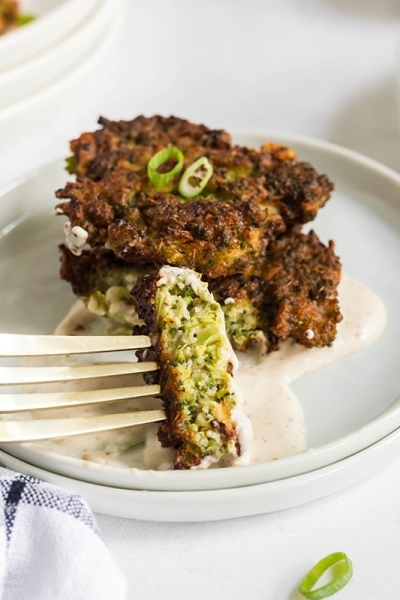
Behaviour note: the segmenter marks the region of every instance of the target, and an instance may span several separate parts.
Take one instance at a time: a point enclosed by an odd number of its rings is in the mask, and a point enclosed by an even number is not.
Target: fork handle
[[[53,367],[0,367],[0,386],[7,385],[33,384],[88,379],[100,377],[107,377],[119,375],[130,375],[149,372],[158,370],[158,364],[154,362],[118,362],[114,363],[103,363],[90,365],[86,365]]]
[[[165,419],[165,413],[161,410],[150,410],[108,415],[103,415],[91,417],[37,420],[23,421],[0,421],[0,443],[32,442],[54,438],[60,438],[84,434],[127,428],[137,425],[150,423],[160,421]]]
[[[57,355],[95,353],[111,351],[130,350],[151,347],[151,339],[147,336],[64,336],[42,335],[18,334],[0,333],[0,357],[46,356]]]
[[[93,404],[92,405],[136,398],[153,397],[160,394],[160,385],[142,385],[138,386],[75,391],[69,392],[49,392],[0,394],[0,416],[5,413],[28,412],[36,410],[50,409],[67,407],[68,408]]]

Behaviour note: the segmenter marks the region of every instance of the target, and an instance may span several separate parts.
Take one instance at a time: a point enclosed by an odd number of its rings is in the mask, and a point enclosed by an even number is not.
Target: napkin
[[[126,596],[126,581],[102,539],[93,515],[83,499],[60,488],[30,476],[19,474],[4,468],[0,467],[0,484],[2,509],[0,513],[0,600],[124,600]]]

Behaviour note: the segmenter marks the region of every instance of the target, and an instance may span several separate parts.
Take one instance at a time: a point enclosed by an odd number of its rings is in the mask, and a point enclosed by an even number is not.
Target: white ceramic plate
[[[114,12],[104,28],[98,34],[87,51],[81,55],[79,61],[71,65],[34,92],[20,100],[0,109],[0,139],[9,136],[20,138],[22,144],[27,125],[33,122],[45,122],[50,111],[60,111],[71,95],[80,93],[80,85],[85,74],[99,62],[115,37],[118,31],[123,9],[123,3],[119,0],[114,0],[113,4]]]
[[[80,60],[110,24],[115,10],[112,0],[103,0],[103,2],[96,3],[86,17],[78,22],[75,27],[64,36],[59,38],[57,42],[31,58],[0,74],[0,109],[5,108],[37,91],[73,66],[78,66]]]
[[[366,449],[332,465],[304,474],[278,481],[232,489],[197,491],[163,492],[140,490],[129,490],[98,485],[69,478],[44,470],[20,460],[0,450],[0,463],[9,468],[41,479],[53,483],[85,498],[94,512],[120,517],[161,522],[180,522],[213,521],[268,513],[301,505],[339,491],[365,478],[386,465],[396,453],[400,451],[400,428],[388,436]]]
[[[75,26],[85,19],[94,6],[100,4],[102,0],[54,0],[23,0],[20,4],[22,14],[28,14],[36,17],[34,21],[27,26],[15,29],[0,38],[0,72],[13,67],[25,61],[30,61],[37,53],[48,49],[52,44],[57,43],[71,32]]]
[[[14,447],[11,452],[26,461],[46,469],[80,479],[119,487],[158,490],[183,490],[229,488],[270,482],[305,473],[337,462],[375,443],[399,427],[400,411],[396,402],[400,395],[398,374],[400,321],[398,311],[400,303],[400,282],[398,276],[400,253],[399,220],[400,176],[388,169],[359,155],[323,142],[268,133],[262,135],[248,133],[235,136],[238,142],[258,146],[268,138],[286,143],[299,151],[300,158],[310,160],[320,172],[327,172],[337,187],[332,199],[321,212],[315,224],[315,229],[323,240],[334,238],[346,271],[378,293],[385,302],[389,317],[389,325],[380,339],[365,351],[296,382],[293,387],[301,399],[306,419],[309,452],[267,463],[231,469],[187,472],[153,472],[110,468],[24,446]],[[51,333],[74,299],[67,285],[58,279],[58,258],[55,249],[61,238],[61,224],[51,216],[54,204],[53,191],[66,181],[60,161],[3,191],[1,219],[4,235],[0,242],[0,279],[3,291],[0,300],[0,331]]]

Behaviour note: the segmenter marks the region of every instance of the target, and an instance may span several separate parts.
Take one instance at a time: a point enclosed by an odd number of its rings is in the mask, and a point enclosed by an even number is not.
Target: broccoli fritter
[[[222,306],[225,316],[227,331],[234,348],[238,350],[245,350],[263,335],[267,350],[271,351],[279,348],[279,343],[289,338],[307,347],[322,347],[331,345],[335,338],[337,325],[342,319],[339,304],[337,290],[341,275],[340,261],[334,252],[334,244],[331,240],[326,247],[312,230],[308,235],[295,230],[289,235],[284,235],[269,246],[265,261],[259,264],[253,272],[210,281],[210,288],[216,299]]]
[[[268,240],[276,228],[274,219],[268,219],[266,213],[252,202],[236,200],[216,203],[205,199],[182,204],[172,195],[164,196],[160,198],[156,195],[152,200],[152,205],[141,210],[141,223],[129,223],[120,221],[109,226],[107,246],[119,257],[130,263],[140,262],[176,265],[190,268],[202,273],[211,278],[225,276],[232,272],[239,272],[264,254]]]
[[[167,420],[160,426],[158,436],[163,446],[172,446],[176,451],[174,469],[206,467],[224,457],[234,459],[244,453],[242,445],[246,440],[241,433],[244,429],[251,430],[247,417],[242,413],[238,395],[232,375],[235,358],[225,332],[224,317],[220,307],[208,290],[206,283],[200,280],[200,275],[190,270],[171,267],[164,267],[152,275],[145,275],[139,279],[132,291],[138,314],[146,322],[144,326],[135,328],[134,332],[150,335],[153,342],[152,349],[138,352],[139,359],[156,360],[160,366],[159,380]]]
[[[247,272],[209,280],[209,289],[220,304],[224,313],[227,334],[235,350],[246,351],[251,345],[261,343],[267,351],[278,349],[280,342],[290,338],[308,347],[331,345],[335,337],[337,324],[341,319],[337,293],[341,270],[340,263],[334,252],[334,246],[332,242],[325,246],[313,231],[305,235],[296,229],[270,244],[265,260]],[[133,312],[132,300],[128,292],[141,274],[156,270],[150,264],[138,269],[118,259],[109,251],[84,251],[81,257],[73,256],[65,247],[61,246],[62,257],[61,276],[70,282],[74,291],[85,303],[91,311],[130,324],[135,324],[137,318]]]
[[[118,328],[118,333],[125,333],[129,336],[132,332],[132,326],[140,322],[135,309],[130,292],[139,277],[151,269],[136,268],[119,260],[109,251],[100,250],[94,251],[84,251],[81,256],[77,257],[70,253],[65,245],[60,245],[61,263],[60,273],[61,277],[70,283],[73,291],[92,313],[99,315],[126,326],[125,329]],[[110,326],[109,333],[116,333],[115,327]]]
[[[95,291],[106,293],[109,288],[113,286],[129,286],[129,291],[136,282],[139,276],[149,270],[136,269],[131,265],[125,263],[114,256],[112,252],[103,249],[83,251],[81,256],[77,257],[72,254],[63,243],[59,247],[61,264],[60,271],[61,278],[69,282],[75,295],[81,298],[89,297]]]
[[[150,117],[139,117],[131,121],[112,122],[100,118],[103,128],[93,133],[85,133],[70,144],[73,155],[68,162],[69,170],[78,175],[77,181],[69,183],[55,194],[58,198],[69,200],[58,205],[57,212],[68,217],[72,227],[81,227],[87,234],[87,242],[93,247],[105,247],[112,250],[117,257],[134,264],[152,263],[159,266],[165,264],[190,267],[212,279],[240,272],[259,261],[271,240],[296,225],[312,220],[329,197],[333,187],[326,175],[319,175],[310,164],[296,161],[296,154],[290,149],[271,143],[266,144],[259,150],[233,145],[229,134],[173,117]],[[184,170],[200,157],[205,156],[213,166],[213,174],[199,196],[189,201],[181,196],[178,189],[181,173],[176,174],[162,190],[157,190],[148,178],[147,165],[153,155],[173,143],[184,153]]]

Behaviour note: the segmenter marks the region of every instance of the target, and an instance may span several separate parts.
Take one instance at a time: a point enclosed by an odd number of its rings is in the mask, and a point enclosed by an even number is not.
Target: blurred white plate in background
[[[108,6],[112,6],[112,13],[107,21],[94,37],[90,46],[74,63],[60,72],[56,72],[47,83],[18,101],[0,109],[0,139],[4,140],[8,138],[18,139],[18,143],[22,143],[27,126],[32,126],[32,122],[45,123],[49,113],[56,110],[59,112],[68,100],[70,94],[81,93],[80,85],[84,75],[96,66],[113,41],[119,28],[124,3],[120,0],[106,0]]]
[[[82,21],[86,18],[95,6],[101,4],[102,0],[27,0],[20,2],[21,13],[35,16],[35,20],[28,25],[17,28],[0,37],[0,74],[5,70],[32,59],[39,51],[48,50],[50,46],[59,42],[66,36]]]
[[[79,67],[79,61],[110,25],[115,8],[112,0],[101,0],[94,3],[91,11],[70,30],[65,36],[58,39],[57,43],[45,48],[30,58],[0,73],[0,110],[12,106],[17,102],[28,97],[56,78],[60,76],[70,68]],[[39,20],[21,28],[18,32],[22,34],[31,27],[35,31],[35,25],[39,24]],[[79,8],[75,10],[79,13]]]

